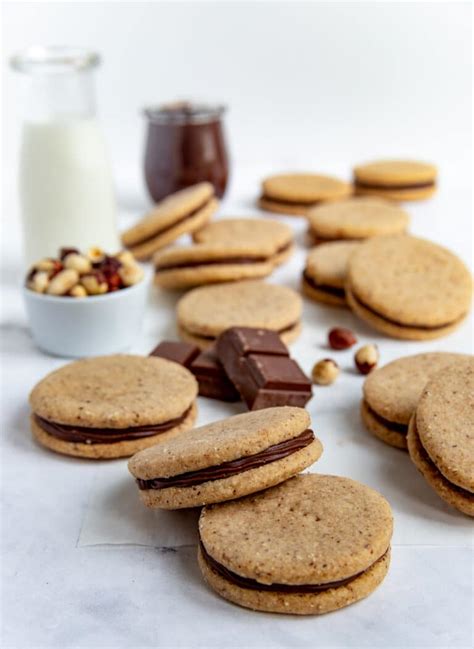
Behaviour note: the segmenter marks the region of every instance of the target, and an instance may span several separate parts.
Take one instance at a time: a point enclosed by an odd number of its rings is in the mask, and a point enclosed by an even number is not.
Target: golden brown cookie
[[[350,184],[336,178],[317,174],[300,173],[272,175],[262,181],[262,193],[258,202],[259,207],[264,210],[293,215],[307,215],[308,209],[321,202],[340,200],[352,194],[352,188]]]
[[[350,258],[347,272],[346,297],[350,307],[358,316],[379,331],[395,338],[418,340],[432,339],[445,335],[455,329],[462,321],[470,310],[472,291],[472,278],[467,268],[457,256],[445,248],[426,240],[406,235],[395,235],[388,237],[376,237],[361,244]]]
[[[214,189],[211,183],[203,182],[174,193],[161,201],[141,220],[122,234],[122,242],[125,247],[129,248],[137,259],[144,260],[149,258],[158,250],[171,243],[183,234],[193,232],[206,224],[217,210],[219,203],[214,194]]]
[[[407,442],[408,424],[425,386],[431,377],[442,369],[458,361],[468,358],[468,355],[443,352],[428,352],[404,357],[393,361],[382,367],[371,372],[366,379],[363,386],[363,397],[361,405],[361,415],[367,429],[384,442],[398,448],[407,449]]]
[[[302,277],[302,289],[304,294],[316,301],[335,306],[347,306],[345,295],[346,270],[349,258],[360,243],[356,241],[335,241],[321,244],[312,249],[308,255]]]
[[[41,444],[59,453],[96,459],[129,456],[144,448],[164,441],[192,427],[196,417],[197,382],[189,371],[175,363],[158,358],[127,355],[114,355],[81,360],[68,364],[49,374],[37,384],[30,394],[32,433]]]
[[[359,240],[377,236],[403,233],[407,230],[410,219],[408,214],[399,207],[382,199],[370,198],[352,198],[346,200],[322,205],[312,209],[308,212],[309,232],[315,243],[322,243],[335,240]]]
[[[170,509],[193,507],[224,501],[259,491],[279,483],[300,472],[318,459],[322,452],[322,445],[310,429],[310,418],[305,409],[286,406],[263,409],[238,415],[194,429],[168,442],[140,452],[129,461],[129,469],[137,482],[142,500],[148,507]]]
[[[178,331],[182,339],[196,344],[204,349],[212,345],[220,333],[233,326],[240,326],[269,329],[277,331],[285,343],[291,342],[299,335],[301,324],[302,302],[300,296],[290,288],[258,281],[243,281],[196,288],[190,291],[179,300],[177,308]]]
[[[227,503],[203,508],[199,523],[200,544],[198,558],[205,581],[224,598],[239,605],[256,610],[301,615],[326,613],[347,606],[369,595],[382,581],[388,569],[393,524],[390,506],[380,494],[366,486],[347,478],[325,475],[308,474],[298,476],[264,492]]]
[[[474,518],[474,356],[459,359],[447,367],[439,371],[426,385],[410,423],[408,435],[408,448],[411,458],[428,483],[438,494],[441,498],[460,511]]]
[[[257,245],[266,250],[276,266],[286,261],[293,251],[293,233],[291,228],[277,220],[256,218],[226,218],[211,222],[194,233],[193,238],[196,243],[251,246]]]
[[[354,168],[354,178],[355,190],[357,194],[377,196],[395,201],[408,201],[421,200],[431,197],[436,191],[437,170],[435,166],[428,163],[410,160],[381,160],[360,165]]]

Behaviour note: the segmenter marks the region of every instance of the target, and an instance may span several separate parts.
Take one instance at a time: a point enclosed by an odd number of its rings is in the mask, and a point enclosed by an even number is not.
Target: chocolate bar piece
[[[304,407],[312,396],[312,387],[311,382],[302,371],[297,363],[289,357],[288,350],[275,331],[242,327],[233,327],[222,333],[217,339],[216,348],[217,355],[226,372],[250,410],[286,405]]]
[[[202,351],[196,346],[187,342],[162,341],[149,355],[156,356],[176,362],[190,370],[197,380],[199,385],[199,395],[224,401],[240,401],[240,395],[227,376],[213,349]]]

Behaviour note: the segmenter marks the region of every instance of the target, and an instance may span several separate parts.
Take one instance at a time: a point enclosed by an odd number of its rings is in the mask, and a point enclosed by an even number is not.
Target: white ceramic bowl
[[[30,325],[34,341],[43,350],[53,355],[76,358],[121,352],[127,350],[141,331],[150,282],[150,273],[146,272],[144,278],[136,285],[103,295],[80,298],[58,297],[37,293],[24,287],[23,292]]]

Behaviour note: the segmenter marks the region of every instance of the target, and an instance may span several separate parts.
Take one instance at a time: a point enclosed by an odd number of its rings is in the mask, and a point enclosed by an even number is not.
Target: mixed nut
[[[114,255],[109,255],[99,248],[94,246],[85,255],[75,248],[60,248],[59,258],[46,258],[35,263],[27,275],[26,282],[26,287],[34,292],[57,296],[74,297],[82,297],[100,295],[132,286],[143,279],[143,271],[130,251],[122,251]]]

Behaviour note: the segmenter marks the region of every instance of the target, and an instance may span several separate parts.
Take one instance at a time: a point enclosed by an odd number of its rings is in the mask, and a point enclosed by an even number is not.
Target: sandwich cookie
[[[175,363],[157,358],[122,355],[112,355],[76,361],[50,373],[36,385],[30,395],[32,433],[39,443],[58,453],[95,459],[105,459],[129,456],[146,447],[163,442],[191,428],[196,417],[197,382],[189,371]]]
[[[397,235],[388,237],[376,237],[361,244],[350,258],[347,272],[346,297],[350,307],[360,318],[376,329],[387,335],[400,339],[427,340],[445,335],[457,328],[469,311],[472,293],[472,278],[467,268],[459,258],[447,249],[429,241],[407,235]]]
[[[334,203],[322,205],[312,209],[308,212],[309,232],[315,243],[322,243],[335,240],[359,240],[381,235],[399,234],[405,232],[409,224],[409,215],[399,207],[386,201],[374,198],[354,198]]]
[[[349,605],[369,595],[384,579],[390,563],[390,543],[393,525],[390,506],[380,494],[366,486],[347,478],[325,475],[308,474],[297,476],[267,491],[227,503],[203,508],[199,522],[200,543],[197,557],[205,581],[222,597],[241,606],[260,611],[302,615],[326,613]]]
[[[140,221],[122,234],[122,242],[125,247],[129,248],[137,259],[144,260],[149,258],[158,250],[169,244],[184,234],[193,232],[207,223],[218,208],[219,202],[215,197],[213,185],[207,182],[203,182],[172,194],[161,201]]]
[[[465,514],[474,517],[474,356],[459,360],[437,373],[426,385],[415,412],[410,420],[408,436],[408,448],[412,461],[428,483],[443,500]]]
[[[347,306],[345,295],[346,270],[349,258],[360,243],[356,241],[334,241],[321,244],[311,250],[307,257],[306,264],[302,278],[302,289],[304,294],[315,301],[334,306]]]
[[[410,160],[381,160],[360,165],[354,168],[354,183],[356,194],[380,196],[389,200],[400,201],[411,201],[427,199],[433,195],[436,190],[437,168],[433,165],[428,163]]]
[[[440,370],[460,360],[468,358],[467,355],[442,352],[429,352],[400,358],[370,373],[364,383],[363,388],[363,398],[361,404],[361,415],[366,428],[377,437],[389,445],[403,449],[407,449],[407,441],[408,425],[411,417],[415,410],[420,397],[429,379]]]
[[[286,261],[293,251],[293,232],[288,226],[276,220],[255,218],[230,218],[211,222],[193,234],[194,241],[198,243],[229,245],[239,245],[252,247],[256,245],[268,251],[268,256],[274,265],[278,265]]]
[[[144,504],[152,508],[175,509],[201,506],[237,498],[275,485],[295,475],[318,459],[322,452],[322,445],[310,428],[310,417],[304,409],[292,407],[275,407],[238,415],[195,429],[166,442],[136,454],[129,462],[129,470],[135,478]]]
[[[301,325],[302,302],[300,296],[290,288],[254,280],[194,288],[180,299],[177,306],[178,331],[181,338],[187,342],[193,343],[204,349],[212,345],[220,334],[227,329],[236,326],[269,329],[277,332],[285,343],[293,342],[300,333]]]
[[[262,193],[259,199],[258,204],[261,209],[272,212],[290,215],[301,215],[306,216],[311,207],[322,202],[340,200],[346,198],[352,194],[352,188],[350,184],[333,177],[315,174],[294,173],[276,175],[269,177],[262,182]]]
[[[155,283],[161,287],[175,289],[217,283],[257,278],[265,277],[273,272],[274,266],[269,251],[255,244],[251,245],[225,244],[197,244],[192,246],[170,248],[156,253],[154,257],[155,275]]]

